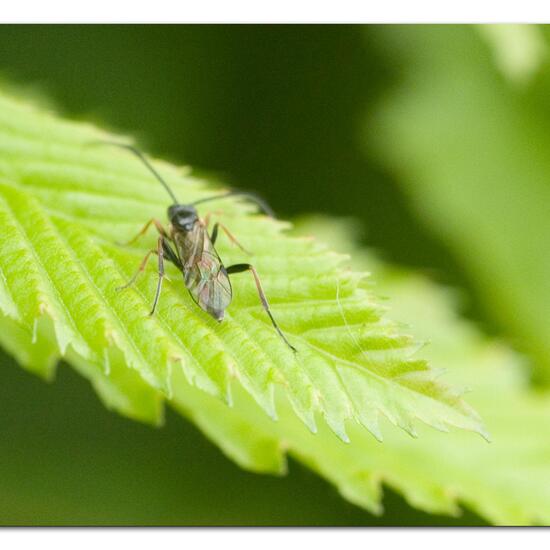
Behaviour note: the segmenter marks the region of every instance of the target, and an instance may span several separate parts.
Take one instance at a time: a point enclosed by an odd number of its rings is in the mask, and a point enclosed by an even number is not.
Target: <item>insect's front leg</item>
[[[296,348],[290,344],[271,313],[270,307],[263,289],[256,269],[250,264],[236,264],[226,268],[227,274],[234,274],[249,271],[252,273],[261,302],[271,321],[274,327],[287,346],[295,353],[297,352]]]
[[[154,224],[159,234],[165,237],[169,237],[168,236],[161,222],[154,218],[147,222],[139,232],[131,239],[125,243],[117,243],[123,246],[128,246],[134,243],[142,236],[148,231],[152,224]]]

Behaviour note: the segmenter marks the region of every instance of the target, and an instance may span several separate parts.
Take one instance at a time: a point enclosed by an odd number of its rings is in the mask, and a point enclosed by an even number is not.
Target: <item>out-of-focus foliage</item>
[[[503,24],[478,25],[477,30],[486,40],[491,48],[494,60],[504,76],[508,78],[512,84],[519,86],[527,86],[548,59],[549,51],[549,46],[540,27],[535,25]]]
[[[550,380],[550,184],[550,120],[548,99],[550,95],[550,60],[539,53],[543,47],[525,48],[524,34],[529,39],[529,28],[514,32],[507,28],[484,30],[482,34],[493,38],[485,41],[476,27],[456,26],[381,28],[380,35],[385,45],[389,63],[400,63],[403,67],[403,81],[385,97],[375,115],[369,119],[369,145],[386,160],[387,167],[395,174],[422,220],[436,231],[437,236],[448,244],[470,273],[470,280],[489,315],[496,319],[515,344],[534,358],[538,379]],[[530,77],[524,86],[517,86],[498,69],[504,62],[503,40],[507,49],[521,55]],[[539,29],[533,29],[532,41],[546,45]]]

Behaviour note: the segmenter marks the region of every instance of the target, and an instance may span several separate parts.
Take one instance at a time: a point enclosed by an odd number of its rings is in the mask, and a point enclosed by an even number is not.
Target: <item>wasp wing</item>
[[[182,266],[185,284],[194,301],[206,312],[219,321],[223,319],[225,310],[230,304],[232,297],[232,290],[228,274],[210,239],[205,227],[197,223],[192,231],[176,234],[174,238]]]

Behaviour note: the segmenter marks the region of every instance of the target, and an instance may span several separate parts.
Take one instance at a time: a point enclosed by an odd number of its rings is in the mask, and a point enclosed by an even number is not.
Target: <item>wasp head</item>
[[[173,204],[168,209],[168,216],[173,227],[183,231],[191,231],[198,220],[198,215],[196,209],[191,205]]]

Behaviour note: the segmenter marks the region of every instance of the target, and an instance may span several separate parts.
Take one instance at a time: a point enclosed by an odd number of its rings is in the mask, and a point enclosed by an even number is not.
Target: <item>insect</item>
[[[155,253],[158,257],[158,282],[150,315],[154,314],[160,298],[163,279],[165,275],[164,264],[165,260],[173,264],[182,272],[185,285],[195,303],[219,322],[223,320],[225,312],[232,300],[232,290],[230,275],[250,271],[253,277],[261,303],[277,333],[293,352],[298,351],[289,342],[275,320],[264,292],[256,269],[250,263],[240,263],[225,267],[215,248],[220,228],[224,232],[231,242],[244,249],[233,235],[222,223],[216,222],[209,234],[210,213],[201,220],[195,206],[205,202],[239,196],[253,202],[269,216],[273,216],[273,212],[265,202],[254,194],[238,191],[232,191],[201,199],[189,204],[180,203],[168,185],[143,154],[136,148],[127,144],[110,142],[101,143],[127,149],[141,161],[166,190],[173,202],[167,209],[169,225],[167,230],[158,219],[150,219],[135,237],[125,244],[130,245],[144,235],[153,224],[159,234],[156,248],[147,253],[132,278],[120,290],[130,287],[144,270],[150,257]]]

